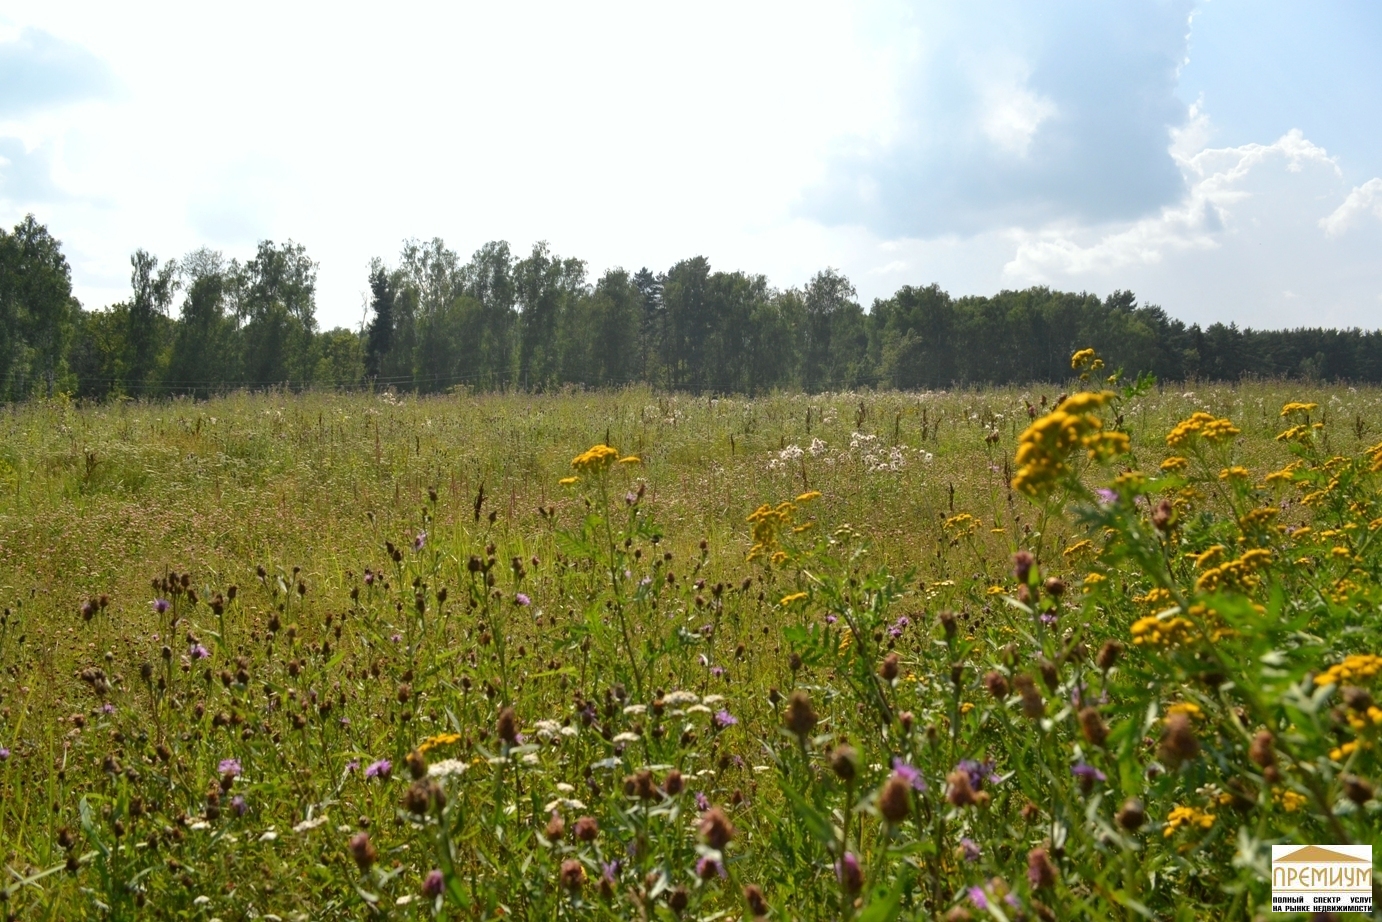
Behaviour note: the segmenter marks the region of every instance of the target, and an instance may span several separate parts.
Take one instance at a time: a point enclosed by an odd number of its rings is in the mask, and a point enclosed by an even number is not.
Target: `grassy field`
[[[788,918],[1253,918],[1268,909],[1270,844],[1371,842],[1382,823],[1375,785],[1382,715],[1367,691],[1380,667],[1382,390],[1292,383],[1165,387],[1056,402],[1091,385],[946,393],[699,398],[634,391],[533,396],[239,395],[202,402],[78,406],[58,401],[9,407],[0,420],[0,833],[2,910],[16,918]]]

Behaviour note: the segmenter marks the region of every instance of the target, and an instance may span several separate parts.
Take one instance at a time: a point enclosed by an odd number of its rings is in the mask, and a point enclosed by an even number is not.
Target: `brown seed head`
[[[1124,645],[1117,640],[1109,639],[1102,645],[1096,656],[1096,664],[1102,671],[1108,671],[1116,664],[1124,651]]]
[[[850,745],[840,745],[833,750],[830,755],[830,764],[833,772],[841,780],[848,782],[853,781],[857,773],[858,760],[856,751]]]
[[[910,814],[911,808],[910,785],[895,772],[884,785],[879,795],[877,804],[879,811],[888,823],[899,824]]]
[[[378,854],[367,833],[359,832],[349,840],[349,850],[360,871],[367,872],[377,860]]]
[[[406,763],[412,778],[416,780],[426,777],[428,769],[426,758],[419,750],[414,749],[406,756]]]
[[[702,814],[699,829],[700,838],[708,845],[718,851],[722,851],[735,834],[734,828],[722,810],[718,807],[713,807]]]
[[[897,679],[899,672],[900,656],[895,652],[891,652],[885,658],[878,668],[878,675],[886,681],[891,683]]]
[[[1167,718],[1158,752],[1160,758],[1173,769],[1178,768],[1185,762],[1193,759],[1200,754],[1200,745],[1194,734],[1189,716],[1183,713],[1176,713]]]
[[[565,822],[562,816],[554,810],[551,814],[545,830],[545,837],[550,841],[554,842],[562,840],[565,834]]]
[[[1142,827],[1146,820],[1145,808],[1141,800],[1134,798],[1127,798],[1116,815],[1115,819],[1122,828],[1129,831],[1135,831]]]
[[[1342,696],[1345,703],[1352,710],[1362,713],[1374,706],[1374,699],[1367,690],[1356,686],[1346,686],[1343,690]]]
[[[1273,734],[1266,730],[1261,730],[1254,736],[1249,748],[1249,757],[1254,764],[1264,769],[1276,765],[1276,759]]]
[[[809,696],[805,691],[799,689],[793,691],[789,699],[785,714],[785,724],[792,733],[803,739],[813,731],[817,724],[818,718]]]
[[[1015,676],[1013,681],[1022,700],[1023,714],[1030,719],[1035,720],[1039,719],[1045,715],[1045,703],[1031,676],[1025,673],[1020,673]]]
[[[1097,747],[1103,747],[1107,738],[1108,730],[1097,710],[1091,707],[1084,707],[1079,713],[1079,721],[1083,735],[1090,744]]]
[[[496,731],[501,740],[512,746],[517,743],[517,720],[514,710],[510,707],[504,707],[498,717]]]
[[[599,831],[598,821],[594,817],[588,816],[584,816],[577,819],[575,826],[574,834],[576,839],[583,842],[592,842],[598,837]]]
[[[665,777],[663,788],[668,797],[674,797],[680,794],[684,789],[684,780],[680,771],[672,768]]]
[[[560,867],[560,883],[563,888],[573,893],[579,892],[586,880],[586,873],[584,867],[578,859],[566,859]]]
[[[762,890],[757,885],[749,884],[744,887],[743,894],[745,902],[748,907],[753,918],[757,919],[767,916],[769,908]]]
[[[1375,789],[1372,783],[1356,775],[1346,774],[1341,777],[1341,781],[1345,795],[1351,801],[1361,806],[1374,798],[1375,794]]]
[[[984,683],[989,693],[995,700],[1002,701],[1008,697],[1010,689],[1007,679],[1002,673],[996,670],[992,670],[984,675]]]
[[[1035,889],[1044,889],[1054,886],[1058,876],[1058,872],[1051,860],[1049,852],[1045,847],[1037,847],[1028,852],[1028,877],[1029,881]]]
[[[962,770],[957,770],[947,775],[946,800],[954,806],[962,807],[971,806],[978,802],[977,794],[972,787],[968,773]]]

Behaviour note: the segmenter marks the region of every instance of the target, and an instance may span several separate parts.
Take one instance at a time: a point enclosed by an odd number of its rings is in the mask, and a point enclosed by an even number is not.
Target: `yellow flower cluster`
[[[1171,596],[1169,591],[1161,587],[1157,587],[1150,590],[1144,595],[1136,596],[1131,600],[1135,603],[1141,603],[1151,605],[1156,605],[1170,601]]]
[[[1264,484],[1271,485],[1278,483],[1286,483],[1292,481],[1294,472],[1303,465],[1302,461],[1298,460],[1289,464],[1285,467],[1277,471],[1268,474],[1264,479]]]
[[[1241,557],[1207,569],[1196,581],[1196,590],[1202,592],[1212,592],[1230,588],[1249,589],[1257,586],[1256,572],[1271,561],[1271,551],[1264,549],[1252,549],[1245,552]]]
[[[1371,472],[1377,472],[1382,471],[1382,442],[1367,449],[1366,453],[1371,456]]]
[[[1078,393],[1070,396],[1051,412],[1032,423],[1021,435],[1016,456],[1017,472],[1012,481],[1013,489],[1035,496],[1048,492],[1069,469],[1065,462],[1071,452],[1080,447],[1088,449],[1090,458],[1108,459],[1129,450],[1129,439],[1125,433],[1103,431],[1103,422],[1095,413],[1116,396],[1112,391]]]
[[[1193,719],[1200,719],[1204,717],[1204,713],[1200,706],[1192,702],[1181,701],[1169,706],[1167,710],[1168,717],[1179,714],[1183,714]]]
[[[1239,528],[1245,531],[1264,529],[1278,515],[1280,510],[1275,507],[1268,506],[1253,509],[1244,514],[1239,520]]]
[[[1093,546],[1092,542],[1087,539],[1083,539],[1072,544],[1062,551],[1063,556],[1069,558],[1086,551],[1092,550]]]
[[[787,554],[778,548],[780,533],[791,525],[796,508],[794,503],[785,501],[774,507],[768,504],[762,505],[747,517],[747,522],[751,524],[754,543],[748,554],[748,560],[752,561],[764,556],[770,556],[774,563],[778,563],[785,559]]]
[[[1361,731],[1367,728],[1370,724],[1374,726],[1382,726],[1382,709],[1374,704],[1368,707],[1365,713],[1361,714],[1349,711],[1347,715],[1347,719],[1351,727],[1356,731]]]
[[[1292,441],[1304,441],[1311,431],[1310,427],[1306,425],[1294,425],[1283,431],[1276,436],[1276,440],[1285,442]]]
[[[1189,463],[1188,459],[1182,456],[1170,456],[1161,463],[1160,469],[1165,472],[1172,472],[1185,469]]]
[[[782,597],[779,604],[784,607],[805,599],[809,596],[807,592],[795,592]]]
[[[1193,807],[1175,806],[1168,816],[1163,833],[1164,837],[1170,838],[1180,827],[1208,829],[1212,827],[1215,820],[1215,815]]]
[[[1291,790],[1279,788],[1273,788],[1273,799],[1287,812],[1296,812],[1307,803],[1307,798],[1303,795]]]
[[[570,465],[581,473],[596,473],[607,469],[615,463],[619,456],[617,449],[607,445],[601,444],[592,447],[574,458]]]
[[[1347,656],[1344,661],[1331,667],[1315,678],[1315,685],[1341,685],[1347,682],[1357,682],[1370,680],[1382,670],[1382,656],[1371,654],[1355,654]]]
[[[420,743],[417,747],[419,752],[424,753],[438,747],[459,742],[462,738],[461,734],[457,733],[441,733],[430,737]]]
[[[1318,404],[1314,403],[1292,402],[1287,402],[1282,408],[1280,415],[1282,419],[1294,413],[1302,413],[1307,415],[1318,408]]]
[[[1155,615],[1150,615],[1139,619],[1132,624],[1130,631],[1134,645],[1143,646],[1173,646],[1188,640],[1194,627],[1193,623],[1185,618],[1177,616],[1163,618]]]
[[[1071,366],[1072,370],[1077,370],[1087,364],[1098,361],[1096,351],[1092,348],[1086,348],[1077,351],[1071,355]]]
[[[1228,468],[1224,468],[1219,475],[1219,480],[1231,480],[1235,479],[1242,480],[1246,480],[1250,477],[1250,473],[1247,468],[1240,466],[1233,466]]]
[[[972,534],[975,530],[977,523],[973,516],[967,513],[960,513],[946,519],[943,524],[943,530],[955,537],[960,537]]]
[[[1206,412],[1200,411],[1178,423],[1166,437],[1167,445],[1174,449],[1178,449],[1188,444],[1197,436],[1212,442],[1230,439],[1241,432],[1228,418],[1217,418]]]

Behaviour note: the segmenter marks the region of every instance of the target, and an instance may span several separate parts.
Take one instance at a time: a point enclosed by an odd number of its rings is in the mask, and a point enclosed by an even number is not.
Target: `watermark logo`
[[[1368,845],[1273,845],[1272,850],[1272,913],[1295,913],[1325,911],[1371,913],[1373,904],[1373,868],[1372,847]]]

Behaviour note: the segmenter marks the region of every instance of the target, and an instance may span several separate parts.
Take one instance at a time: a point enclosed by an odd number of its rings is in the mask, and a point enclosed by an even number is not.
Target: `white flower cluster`
[[[790,470],[807,454],[829,466],[854,462],[861,463],[869,473],[896,473],[905,469],[911,459],[915,458],[923,463],[930,463],[935,456],[922,449],[910,449],[899,446],[887,446],[875,435],[853,432],[851,436],[848,450],[831,455],[828,444],[819,438],[813,438],[806,450],[794,444],[785,447],[771,456],[767,464],[767,471],[779,471]]]

